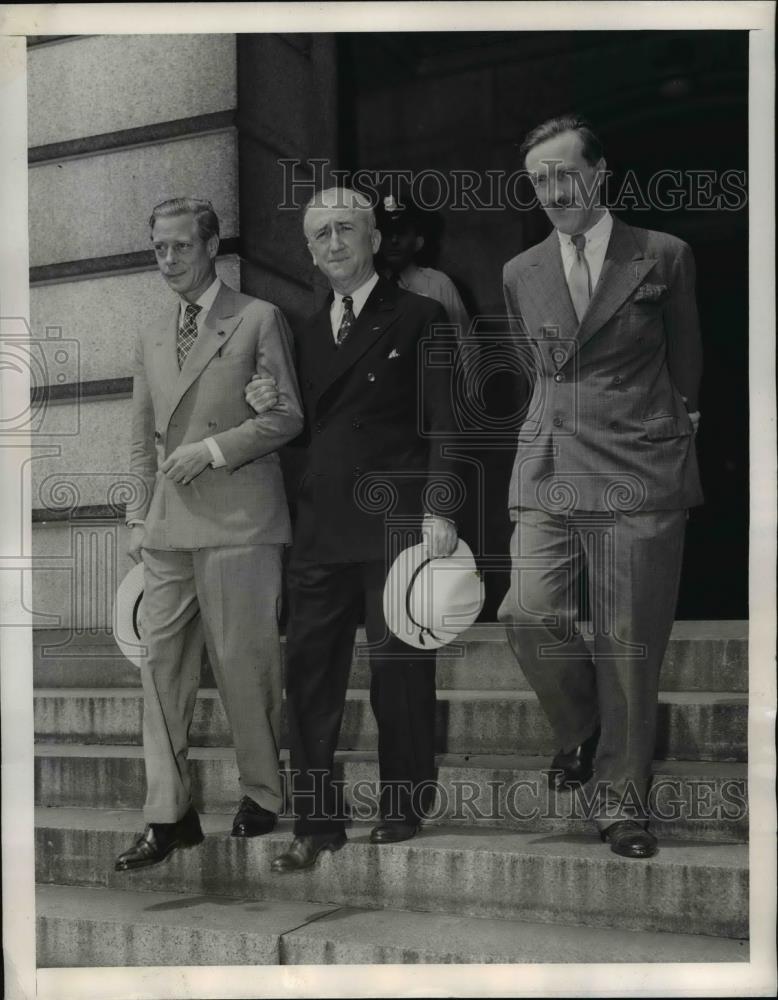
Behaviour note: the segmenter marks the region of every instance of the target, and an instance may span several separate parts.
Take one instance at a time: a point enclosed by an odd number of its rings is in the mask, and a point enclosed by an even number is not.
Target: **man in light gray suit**
[[[553,791],[584,783],[595,774],[593,819],[613,852],[638,859],[655,854],[656,840],[646,827],[645,799],[654,752],[659,673],[674,616],[688,508],[702,502],[694,444],[701,370],[701,343],[694,291],[694,262],[689,246],[669,234],[634,228],[612,218],[598,196],[606,165],[601,145],[587,123],[571,116],[548,121],[529,134],[521,150],[541,204],[555,228],[545,241],[510,260],[504,267],[504,295],[512,324],[533,366],[533,394],[519,438],[508,502],[514,522],[512,585],[499,611],[515,653],[551,723],[560,748],[551,765],[549,780]],[[590,655],[575,622],[580,574],[584,572],[594,630],[594,658]]]
[[[187,764],[188,738],[199,682],[199,659],[203,635],[233,736],[243,797],[232,827],[234,836],[255,836],[272,830],[282,799],[278,763],[280,712],[282,696],[278,626],[282,549],[290,540],[290,525],[277,449],[300,432],[303,422],[295,373],[291,333],[281,312],[272,304],[238,293],[219,281],[214,267],[219,245],[218,220],[210,202],[181,197],[156,206],[150,219],[151,237],[160,272],[178,299],[158,326],[139,330],[134,367],[131,468],[147,485],[147,495],[128,505],[127,522],[131,529],[130,555],[144,563],[143,638],[148,651],[141,670],[144,693],[143,738],[147,780],[144,833],[117,860],[116,869],[128,871],[158,863],[179,847],[193,846],[204,838],[192,802]],[[256,373],[275,379],[279,398],[273,410],[257,415],[244,400],[244,385]]]

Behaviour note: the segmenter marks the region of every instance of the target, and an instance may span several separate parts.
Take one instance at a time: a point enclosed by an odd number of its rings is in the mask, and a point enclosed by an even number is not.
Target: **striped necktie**
[[[580,323],[588,307],[592,294],[591,274],[584,250],[586,243],[586,236],[582,234],[577,234],[570,237],[577,253],[568,277],[568,285],[575,312]]]
[[[198,335],[198,331],[196,318],[202,307],[194,304],[188,304],[185,310],[184,319],[178,330],[177,343],[177,356],[179,369],[181,369]]]

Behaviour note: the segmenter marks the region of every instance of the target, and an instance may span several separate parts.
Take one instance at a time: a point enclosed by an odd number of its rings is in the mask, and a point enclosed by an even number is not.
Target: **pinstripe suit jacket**
[[[133,396],[131,469],[147,486],[127,506],[127,521],[145,519],[145,547],[159,549],[183,549],[254,544],[287,543],[290,539],[290,525],[278,449],[301,431],[303,420],[294,366],[292,335],[282,313],[273,304],[241,294],[223,284],[203,323],[202,330],[179,372],[176,354],[179,302],[158,327],[140,330],[136,345]],[[210,436],[219,444],[227,467],[207,468],[188,485],[176,485],[157,469],[179,445],[201,441]],[[256,371],[274,376],[279,388],[279,404],[260,416],[245,402],[244,388]]]
[[[689,246],[671,235],[635,228],[615,219],[600,278],[582,322],[577,320],[564,274],[557,233],[553,231],[546,240],[509,261],[504,268],[504,294],[512,328],[533,384],[531,400],[520,434],[510,487],[509,506],[561,512],[570,509],[640,511],[687,508],[702,502],[692,426],[687,411],[697,410],[701,363],[701,344],[694,290],[694,262]]]

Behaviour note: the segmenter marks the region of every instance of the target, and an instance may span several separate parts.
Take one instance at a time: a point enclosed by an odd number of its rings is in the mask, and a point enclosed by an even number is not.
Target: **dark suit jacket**
[[[579,325],[565,279],[557,233],[509,261],[504,268],[504,295],[511,322],[532,375],[533,394],[519,440],[510,489],[509,506],[561,511],[570,509],[644,511],[687,508],[702,502],[692,426],[687,411],[697,410],[701,363],[701,342],[694,290],[695,269],[690,247],[669,234],[634,228],[615,219],[603,267],[589,308]]]
[[[158,549],[180,549],[289,542],[290,526],[278,449],[298,434],[303,424],[294,365],[292,334],[282,313],[273,304],[244,295],[223,284],[204,322],[202,330],[179,372],[176,354],[179,300],[159,325],[139,330],[135,351],[131,455],[130,468],[147,486],[128,501],[126,520],[145,520],[145,546]],[[201,441],[211,435],[225,456],[226,466],[215,470],[209,466],[188,485],[177,485],[157,470],[178,445]],[[275,377],[279,387],[279,405],[258,416],[245,401],[244,388],[255,372]]]
[[[387,515],[417,523],[424,510],[456,519],[455,462],[443,453],[454,427],[451,402],[451,372],[454,353],[450,333],[433,335],[433,325],[448,323],[439,303],[400,289],[384,279],[379,279],[346,341],[337,349],[330,324],[330,301],[297,332],[298,367],[306,422],[304,437],[306,459],[298,491],[294,558],[324,563],[377,560],[385,557]]]

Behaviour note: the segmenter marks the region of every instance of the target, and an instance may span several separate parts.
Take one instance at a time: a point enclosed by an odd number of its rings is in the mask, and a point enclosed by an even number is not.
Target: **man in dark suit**
[[[280,602],[282,551],[291,534],[278,448],[299,433],[303,422],[294,367],[292,334],[278,307],[229,289],[215,274],[219,242],[219,223],[210,201],[179,197],[156,206],[150,220],[151,238],[159,269],[176,298],[158,324],[139,330],[135,353],[130,467],[147,485],[127,506],[131,557],[144,562],[143,639],[148,651],[140,667],[144,694],[143,733],[147,781],[144,833],[116,861],[117,870],[130,871],[160,862],[176,848],[198,844],[204,837],[190,796],[191,784],[187,761],[188,738],[199,682],[203,636],[234,740],[242,797],[232,828],[234,837],[258,836],[273,829],[282,798],[278,766],[281,700],[281,671],[277,613]],[[272,411],[258,415],[246,404],[243,388],[254,372],[274,378],[279,398]]]
[[[532,358],[534,393],[519,438],[508,502],[514,522],[512,585],[500,609],[512,646],[550,721],[560,748],[548,772],[552,790],[570,787],[596,776],[593,819],[613,851],[629,857],[647,857],[656,852],[656,840],[646,827],[645,801],[654,749],[659,674],[675,610],[688,508],[702,502],[694,444],[701,370],[701,342],[694,293],[694,263],[689,246],[671,235],[631,227],[611,217],[598,196],[605,168],[601,145],[585,121],[567,116],[547,122],[530,133],[523,146],[526,166],[541,204],[555,228],[545,241],[510,260],[504,267],[504,296],[515,329]],[[580,573],[585,574],[594,633],[593,659],[575,624]]]
[[[335,188],[319,192],[304,211],[304,232],[313,261],[329,281],[333,293],[325,306],[298,332],[298,363],[306,422],[307,455],[297,497],[297,518],[288,577],[287,692],[295,834],[292,846],[272,863],[274,872],[293,872],[313,865],[322,850],[337,850],[346,842],[345,825],[331,779],[362,599],[371,668],[370,700],[379,730],[380,821],[370,833],[373,843],[392,843],[413,837],[429,804],[429,783],[434,781],[435,651],[416,651],[387,632],[381,599],[389,563],[399,548],[416,541],[423,522],[431,556],[449,556],[458,542],[455,525],[443,516],[447,496],[456,491],[453,466],[441,445],[453,428],[450,394],[450,366],[425,365],[419,343],[447,320],[440,304],[398,288],[375,273],[373,256],[381,240],[369,201],[351,190]],[[404,538],[394,537],[390,522],[407,527]],[[426,796],[418,791],[428,782]]]

